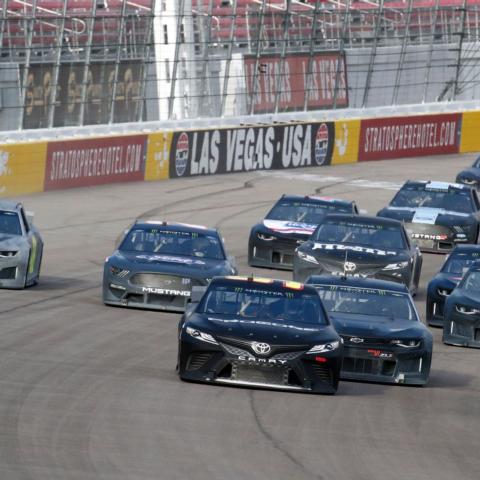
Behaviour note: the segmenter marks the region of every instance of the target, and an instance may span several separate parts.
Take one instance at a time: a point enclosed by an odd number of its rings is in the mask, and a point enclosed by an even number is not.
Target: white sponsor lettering
[[[275,364],[285,365],[287,362],[287,360],[275,359],[268,359],[258,358],[251,356],[240,355],[238,358],[239,361],[258,364],[268,364],[277,365]]]
[[[376,255],[384,256],[391,255],[397,255],[397,251],[389,251],[381,250],[373,248],[366,247],[345,245],[339,244],[327,244],[315,243],[311,250],[343,250],[354,251],[364,253],[368,253]]]
[[[310,224],[287,221],[267,220],[269,219],[263,221],[264,226],[273,231],[281,233],[296,233],[304,235],[311,235],[314,231],[316,229],[316,225]]]
[[[174,296],[181,296],[190,297],[192,292],[188,291],[176,290],[171,289],[167,289],[152,287],[142,287],[142,292],[145,293],[157,294],[161,295]]]

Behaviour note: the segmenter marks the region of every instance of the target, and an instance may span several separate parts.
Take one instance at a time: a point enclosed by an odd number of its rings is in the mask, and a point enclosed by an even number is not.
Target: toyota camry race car
[[[350,215],[333,214],[327,216],[308,241],[297,248],[294,258],[294,279],[298,281],[304,281],[311,275],[317,274],[328,275],[346,275],[366,277],[372,277],[383,280],[389,280],[405,284],[413,295],[417,291],[422,264],[422,257],[418,247],[411,244],[403,226],[399,221],[375,217]]]
[[[475,262],[464,275],[458,286],[453,291],[450,296],[446,299],[444,313],[443,336],[443,342],[447,344],[459,346],[480,348],[480,262]]]
[[[34,285],[39,281],[43,249],[43,242],[37,229],[32,223],[32,215],[27,216],[21,203],[0,200],[0,288],[21,289]]]
[[[411,297],[404,285],[370,279],[346,277],[329,277],[313,276],[308,280],[308,284],[313,284],[318,291],[332,323],[344,342],[344,357],[340,378],[345,379],[421,385],[427,384],[429,376],[432,353],[433,338],[427,327],[421,322]]]
[[[457,245],[450,255],[448,255],[441,269],[429,283],[427,291],[426,314],[426,318],[429,325],[443,327],[444,315],[444,306],[446,298],[451,294],[462,278],[464,274],[474,262],[480,260],[480,245]]]
[[[188,300],[193,286],[207,285],[213,276],[237,274],[234,258],[226,255],[222,240],[217,230],[199,226],[166,222],[140,222],[134,224],[127,232],[117,250],[105,261],[103,283],[103,300],[105,304],[158,310],[183,311]]]
[[[337,389],[339,374],[342,358],[342,346],[340,338],[331,325],[315,289],[295,282],[237,277],[214,278],[199,303],[193,303],[182,318],[179,325],[178,371],[180,378],[184,380],[333,394]]]
[[[459,173],[456,178],[456,182],[470,186],[479,189],[480,187],[480,155],[474,162],[471,167],[464,170]]]
[[[253,227],[250,234],[248,250],[248,262],[250,266],[262,267],[291,270],[294,251],[298,245],[307,240],[328,213],[359,213],[355,202],[335,199],[325,197],[305,196],[283,195],[276,203],[262,222]]]
[[[450,252],[457,243],[478,243],[479,234],[480,202],[476,191],[470,187],[464,185],[444,182],[420,181],[407,181],[402,187],[387,207],[378,212],[378,216],[391,218],[403,221],[410,237],[423,251],[434,252]]]

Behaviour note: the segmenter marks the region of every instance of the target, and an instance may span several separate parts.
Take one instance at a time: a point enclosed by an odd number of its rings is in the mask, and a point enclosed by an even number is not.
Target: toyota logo
[[[271,350],[271,346],[266,343],[254,342],[253,341],[252,346],[253,351],[259,355],[267,355]]]
[[[344,268],[346,272],[353,272],[355,271],[357,267],[355,263],[351,262],[345,262],[344,264]]]
[[[352,337],[351,339],[350,337],[350,342],[355,343],[357,344],[365,342],[363,338],[356,337]]]

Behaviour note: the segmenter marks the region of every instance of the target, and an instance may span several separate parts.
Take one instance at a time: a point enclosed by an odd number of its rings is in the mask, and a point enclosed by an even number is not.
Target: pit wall
[[[151,181],[192,176],[274,169],[290,169],[419,156],[462,153],[480,151],[480,137],[478,130],[480,110],[461,113],[451,113],[313,122],[303,122],[271,125],[267,124],[214,129],[162,131],[151,133],[69,139],[0,145],[0,197],[6,197],[55,190],[131,181]]]

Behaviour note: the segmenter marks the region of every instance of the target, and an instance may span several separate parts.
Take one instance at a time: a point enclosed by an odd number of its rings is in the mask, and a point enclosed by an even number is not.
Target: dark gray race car
[[[0,204],[0,288],[21,289],[38,283],[41,267],[43,248],[43,242],[38,231],[32,222],[32,215],[25,212],[21,203],[2,200]]]
[[[234,258],[226,254],[222,239],[217,230],[199,226],[166,222],[144,222],[134,224],[126,234],[117,250],[107,259],[104,268],[103,291],[103,300],[105,304],[112,305],[183,312],[191,293],[192,287],[208,285],[212,277],[237,274]]]
[[[458,174],[456,178],[456,182],[471,186],[477,189],[480,189],[480,156],[477,157],[472,166],[462,171]]]

